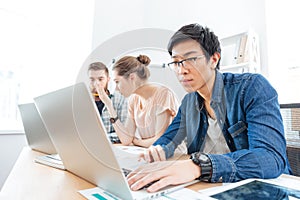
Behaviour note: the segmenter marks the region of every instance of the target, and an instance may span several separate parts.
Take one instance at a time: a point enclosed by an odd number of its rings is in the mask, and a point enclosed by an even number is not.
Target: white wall
[[[96,1],[93,41],[93,49],[105,41],[118,34],[136,29],[145,28],[158,28],[176,31],[182,26],[187,24],[196,22],[202,25],[206,25],[210,28],[221,38],[225,37],[246,31],[251,28],[257,33],[260,39],[260,44],[261,64],[262,68],[261,72],[267,76],[268,72],[267,47],[266,40],[265,15],[265,0],[214,0],[210,1],[204,0],[188,0],[184,1],[178,0],[141,0],[121,1],[117,0],[114,0],[104,3],[101,1]]]
[[[124,45],[128,45],[129,41],[116,44],[111,41],[115,38],[134,30],[151,29],[160,29],[174,33],[177,30],[182,26],[191,23],[197,23],[210,28],[218,35],[220,39],[233,35],[244,32],[250,29],[257,33],[260,41],[261,67],[260,72],[268,77],[268,65],[265,20],[265,0],[226,0],[228,1],[218,0],[209,1],[203,0],[188,0],[183,2],[180,0],[167,0],[163,1],[157,0],[142,0],[125,1],[113,0],[104,4],[100,1],[96,1],[95,8],[95,16],[93,38],[93,54],[101,61],[110,66],[107,57],[108,51],[98,51],[99,46],[105,45],[111,49],[107,42],[120,48],[119,51],[126,51],[122,49]],[[168,86],[176,92],[179,102],[186,93],[178,82],[174,73],[167,69],[155,69],[150,67],[151,74],[150,81],[159,82]],[[145,34],[131,40],[132,43],[144,37],[144,40],[149,40],[149,35]],[[165,45],[164,50],[166,48],[169,38],[163,37],[156,37],[155,40],[164,40]],[[155,61],[155,55],[150,55],[150,58]],[[165,62],[170,62],[169,55]],[[127,51],[132,51],[132,49],[127,49]]]
[[[0,134],[0,158],[1,162],[0,167],[0,189],[1,189],[4,183],[20,153],[22,149],[27,143],[26,139],[24,134],[16,133],[11,133],[7,134]]]

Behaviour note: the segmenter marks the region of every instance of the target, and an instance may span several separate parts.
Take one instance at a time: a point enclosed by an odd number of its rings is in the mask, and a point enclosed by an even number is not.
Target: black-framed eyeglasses
[[[168,64],[169,67],[173,70],[177,72],[178,72],[178,71],[180,67],[184,67],[185,69],[189,69],[195,65],[198,58],[199,59],[200,59],[204,57],[206,55],[199,55],[201,56],[192,57],[184,59],[180,61],[176,61],[169,63]]]

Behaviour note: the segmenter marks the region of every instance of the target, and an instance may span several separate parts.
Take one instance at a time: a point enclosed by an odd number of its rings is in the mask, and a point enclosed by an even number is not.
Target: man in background
[[[118,120],[122,121],[123,123],[126,119],[128,110],[127,105],[127,101],[124,96],[123,96],[117,91],[115,91],[112,95],[108,89],[108,84],[110,79],[109,74],[108,67],[107,69],[106,65],[101,62],[94,62],[89,65],[88,69],[88,73],[90,84],[90,89],[95,100],[96,104],[104,125],[111,141],[113,143],[120,143],[120,141],[118,137],[115,133],[115,131],[112,124],[113,123]],[[115,118],[111,118],[105,105],[100,98],[95,87],[97,85],[100,87],[104,88],[105,92],[107,93],[113,104],[114,109],[117,111],[117,117]]]

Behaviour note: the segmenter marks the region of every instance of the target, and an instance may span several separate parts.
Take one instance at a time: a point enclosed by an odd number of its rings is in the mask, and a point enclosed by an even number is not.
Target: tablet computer
[[[237,183],[225,184],[222,186],[216,188],[212,188],[208,190],[199,191],[199,192],[208,196],[210,200],[216,199],[221,200],[265,200],[284,199],[289,200],[293,199],[300,200],[300,181],[296,180],[280,179],[249,179],[238,182]],[[286,181],[290,181],[290,183],[284,182]]]

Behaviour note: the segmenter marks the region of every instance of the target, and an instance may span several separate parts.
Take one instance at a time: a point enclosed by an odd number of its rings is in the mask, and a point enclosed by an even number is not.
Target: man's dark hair
[[[196,41],[200,44],[200,47],[204,53],[207,60],[216,52],[220,53],[221,56],[221,50],[220,43],[217,36],[210,29],[206,27],[202,27],[202,26],[196,23],[192,24],[186,25],[180,28],[171,38],[168,45],[168,51],[171,56],[172,54],[172,50],[174,46],[181,42],[192,39]],[[218,69],[220,68],[219,67],[220,59],[216,67]]]

